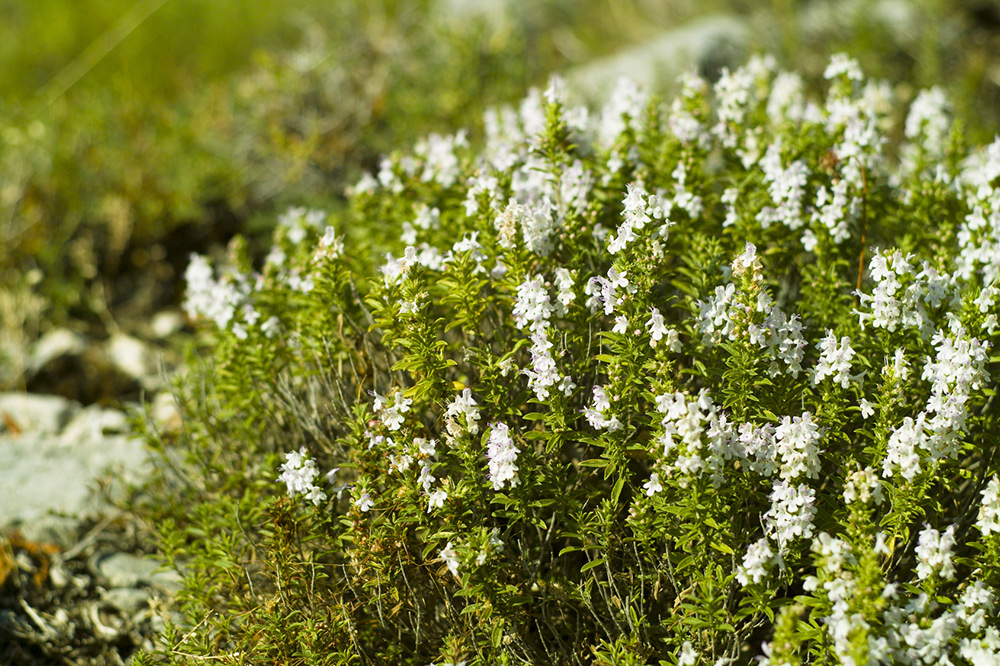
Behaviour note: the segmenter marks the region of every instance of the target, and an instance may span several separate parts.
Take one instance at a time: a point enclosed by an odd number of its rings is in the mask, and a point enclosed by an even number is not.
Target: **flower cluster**
[[[982,500],[976,524],[984,536],[988,536],[996,533],[1000,533],[1000,477],[994,476],[990,481],[986,488],[982,491]]]
[[[513,312],[517,326],[530,330],[532,366],[522,372],[528,377],[530,386],[539,400],[548,399],[550,387],[560,383],[560,389],[569,394],[574,386],[570,378],[561,376],[550,351],[554,345],[547,337],[546,328],[554,309],[551,304],[547,289],[540,279],[532,278],[524,281],[518,288],[516,301]]]
[[[955,525],[951,525],[942,533],[935,529],[927,527],[920,532],[918,544],[915,550],[917,561],[916,571],[918,578],[925,579],[935,574],[944,580],[951,580],[955,574],[952,551],[955,545]]]
[[[501,490],[506,483],[515,486],[519,484],[517,461],[519,451],[509,434],[508,426],[499,422],[491,425],[491,431],[488,440],[487,456],[489,468],[488,480],[492,483],[494,490]]]
[[[850,381],[861,378],[850,375],[851,362],[856,354],[850,345],[850,338],[846,336],[841,337],[839,344],[832,332],[828,331],[827,335],[816,345],[821,351],[819,362],[813,372],[813,383],[818,384],[828,377],[833,377],[834,381],[839,382],[842,388],[847,388]]]
[[[803,326],[799,315],[788,315],[773,303],[771,296],[762,286],[761,263],[756,254],[756,246],[747,240],[744,252],[735,259],[732,265],[732,273],[736,278],[748,274],[751,286],[748,291],[740,290],[734,282],[716,287],[714,294],[705,301],[699,301],[698,328],[705,344],[716,345],[726,341],[746,340],[748,344],[760,349],[769,361],[768,374],[774,377],[783,371],[795,378],[801,371],[806,341],[802,334]]]
[[[314,460],[309,457],[304,447],[297,451],[293,451],[286,454],[286,460],[280,467],[281,473],[278,478],[279,482],[285,483],[290,497],[294,497],[298,495],[304,495],[306,499],[317,506],[327,499],[327,495],[315,482],[319,476],[319,472]]]
[[[479,433],[479,421],[481,418],[477,403],[472,396],[471,388],[466,387],[454,399],[447,407],[446,415],[451,419],[460,416],[464,417],[465,428],[471,436]],[[458,436],[461,432],[454,420],[450,420],[448,424],[455,424],[455,428],[449,425],[448,432],[454,436]]]

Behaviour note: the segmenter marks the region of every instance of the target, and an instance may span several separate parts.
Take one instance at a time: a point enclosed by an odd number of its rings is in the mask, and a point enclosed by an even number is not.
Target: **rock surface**
[[[0,417],[5,425],[0,436],[0,468],[3,480],[0,484],[0,529],[16,527],[31,538],[58,542],[65,537],[65,520],[58,517],[67,515],[79,519],[95,517],[111,508],[95,489],[100,481],[112,495],[122,492],[126,485],[140,482],[148,471],[148,458],[142,442],[130,433],[126,417],[120,412],[95,406],[86,407],[62,397],[9,393],[0,395]]]
[[[123,664],[134,651],[154,648],[153,638],[162,630],[171,595],[181,584],[176,573],[164,570],[146,554],[153,544],[139,536],[134,520],[114,505],[127,497],[128,486],[141,483],[152,468],[143,442],[132,431],[125,412],[93,405],[87,406],[60,396],[5,392],[0,395],[0,664]],[[169,395],[159,398],[157,410],[170,411]]]
[[[688,71],[695,70],[712,78],[723,67],[735,67],[742,63],[749,49],[751,32],[747,23],[741,18],[734,15],[720,15],[706,17],[666,32],[655,38],[608,57],[600,59],[566,73],[567,84],[574,90],[590,101],[604,100],[620,78],[626,77],[650,90],[673,90],[678,77]]]

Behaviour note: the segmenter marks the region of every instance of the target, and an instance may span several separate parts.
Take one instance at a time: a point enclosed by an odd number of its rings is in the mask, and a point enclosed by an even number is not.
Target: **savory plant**
[[[598,112],[571,105],[558,79],[520,104],[486,114],[481,146],[462,134],[426,137],[411,153],[393,154],[353,188],[350,216],[295,209],[280,219],[273,249],[261,267],[251,266],[238,242],[224,267],[194,256],[188,271],[188,311],[209,321],[206,364],[178,389],[189,418],[176,443],[152,438],[168,455],[179,445],[188,456],[164,482],[176,491],[160,522],[163,550],[187,576],[180,603],[186,621],[168,625],[160,658],[179,663],[193,655],[233,663],[374,664],[866,664],[991,663],[1000,657],[996,594],[1000,578],[1000,467],[994,389],[1000,261],[1000,142],[968,153],[940,90],[920,92],[903,118],[887,85],[865,80],[856,62],[839,55],[827,67],[828,98],[810,102],[800,78],[759,57],[711,84],[691,73],[668,105],[623,81]]]

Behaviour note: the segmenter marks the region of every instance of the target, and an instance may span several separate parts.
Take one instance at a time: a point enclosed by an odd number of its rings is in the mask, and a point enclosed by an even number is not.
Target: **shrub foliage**
[[[160,659],[179,663],[200,655],[231,663],[374,664],[660,664],[983,663],[1000,655],[994,594],[1000,581],[1000,483],[993,381],[997,371],[1000,143],[968,153],[939,90],[924,91],[903,114],[884,84],[865,80],[853,60],[833,58],[826,100],[807,100],[801,80],[760,57],[710,84],[691,74],[676,99],[665,104],[624,81],[598,111],[572,106],[557,79],[519,105],[486,114],[481,145],[459,135],[426,137],[412,152],[390,155],[351,192],[352,210],[338,217],[296,208],[280,219],[272,252],[254,267],[237,241],[224,267],[195,256],[188,271],[188,311],[206,318],[206,341],[178,394],[187,416],[183,433],[149,437],[164,452],[162,549],[187,580],[178,601],[185,620],[168,626]]]

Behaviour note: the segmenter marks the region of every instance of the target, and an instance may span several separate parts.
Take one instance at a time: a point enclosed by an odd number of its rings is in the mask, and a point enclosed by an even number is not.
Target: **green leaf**
[[[605,558],[598,558],[582,566],[580,570],[581,573],[588,571],[605,563]]]
[[[729,546],[724,543],[719,542],[711,541],[709,545],[714,549],[722,553],[726,554],[731,555],[735,554],[733,549]]]
[[[612,502],[617,503],[619,499],[621,493],[625,482],[625,474],[620,475],[613,488],[611,496]]]

